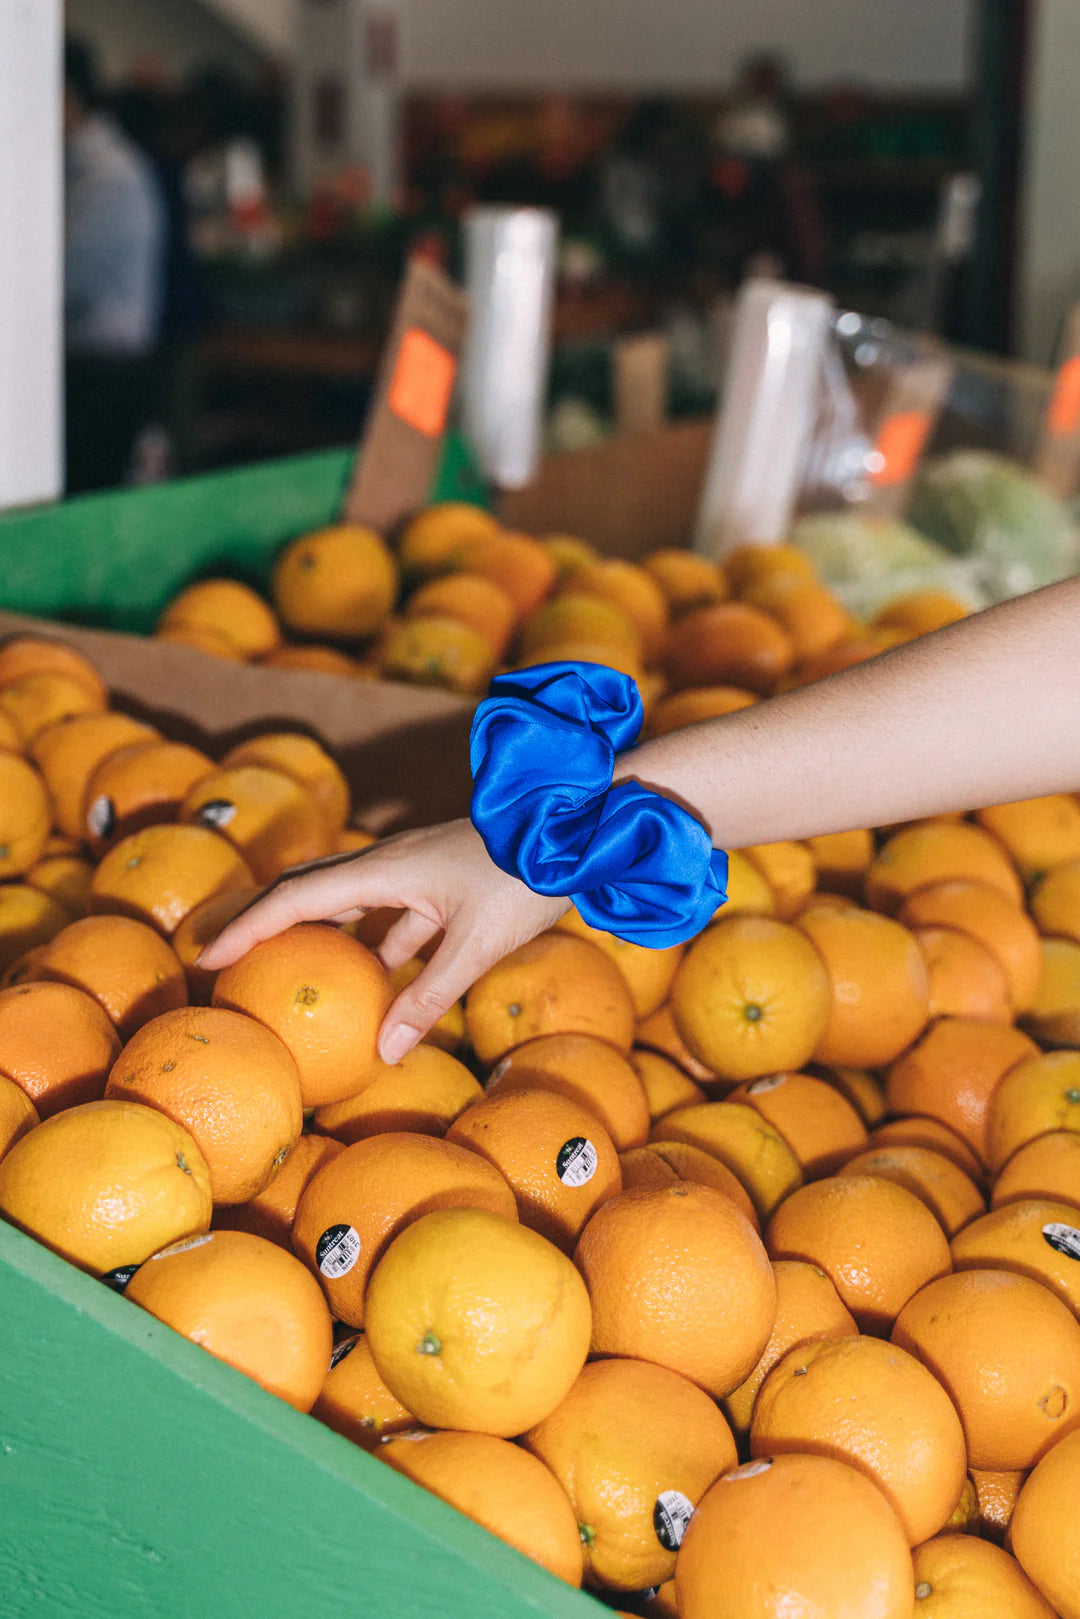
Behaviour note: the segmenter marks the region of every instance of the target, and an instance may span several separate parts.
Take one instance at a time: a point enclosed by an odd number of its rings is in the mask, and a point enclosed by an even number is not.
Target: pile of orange
[[[750,1619],[808,1613],[864,1619],[1080,1618],[1080,803],[1068,794],[909,825],[750,848],[731,855],[730,900],[690,945],[654,953],[586,927],[576,914],[504,960],[395,1068],[378,1061],[374,1040],[395,985],[371,952],[376,926],[302,924],[212,978],[194,957],[254,888],[294,861],[350,845],[348,785],[314,739],[277,731],[216,762],[111,710],[97,674],[67,649],[23,638],[0,655],[0,1214],[265,1387],[393,1466],[571,1584],[586,1584],[621,1614]],[[820,645],[764,675],[763,638],[689,632],[723,609],[805,623],[793,603],[821,603],[790,557],[735,557],[725,589],[686,556],[650,559],[665,611],[649,612],[615,565],[592,562],[563,540],[540,548],[553,564],[621,584],[607,595],[561,589],[526,620],[578,638],[624,616],[653,660],[676,610],[688,645],[741,647],[737,700],[753,701],[825,655]],[[401,548],[414,578],[445,558],[438,528],[416,527]],[[714,701],[687,690],[654,706],[653,725],[689,722]],[[947,604],[907,602],[884,625],[915,633]]]

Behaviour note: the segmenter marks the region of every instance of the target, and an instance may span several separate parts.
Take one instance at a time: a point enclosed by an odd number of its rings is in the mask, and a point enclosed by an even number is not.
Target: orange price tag
[[[428,437],[434,437],[443,432],[455,377],[456,365],[454,357],[446,348],[418,327],[410,327],[403,335],[388,395],[388,404],[391,411],[410,426]]]
[[[1064,362],[1059,370],[1048,413],[1048,426],[1052,434],[1059,436],[1072,435],[1080,426],[1080,354]]]
[[[879,462],[870,475],[874,484],[885,487],[905,483],[915,471],[930,431],[931,421],[926,412],[919,409],[897,413],[886,420],[879,430],[874,450]]]

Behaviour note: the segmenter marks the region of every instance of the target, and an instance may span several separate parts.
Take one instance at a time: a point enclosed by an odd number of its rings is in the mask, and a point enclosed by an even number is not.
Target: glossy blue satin
[[[632,781],[611,785],[615,756],[635,744],[644,715],[637,687],[629,677],[606,666],[566,661],[550,663],[494,678],[489,695],[478,707],[471,732],[472,818],[494,863],[540,894],[570,896],[585,922],[631,942],[662,949],[687,940],[702,930],[726,897],[727,856],[713,847],[703,826],[680,805]]]

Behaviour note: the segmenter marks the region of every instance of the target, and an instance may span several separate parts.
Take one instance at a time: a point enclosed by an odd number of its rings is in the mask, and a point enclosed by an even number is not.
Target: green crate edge
[[[287,539],[336,520],[356,452],[334,450],[139,488],[111,491],[0,515],[0,605],[11,611],[133,633],[149,632],[167,601],[195,577],[213,570],[267,586],[275,553]],[[487,494],[463,442],[453,435],[447,438],[432,497],[487,504]]]
[[[604,1610],[320,1423],[296,1411],[12,1227],[0,1222],[0,1550],[6,1619],[184,1619],[201,1612],[222,1619],[336,1619],[356,1611],[411,1619],[585,1619]]]

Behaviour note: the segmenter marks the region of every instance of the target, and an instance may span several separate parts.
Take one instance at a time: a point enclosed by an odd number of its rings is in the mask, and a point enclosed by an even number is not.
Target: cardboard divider
[[[0,611],[0,641],[18,633],[45,636],[77,648],[93,661],[109,685],[117,706],[153,723],[171,737],[191,741],[217,758],[244,737],[274,729],[301,729],[315,736],[334,753],[349,781],[354,800],[354,823],[376,832],[432,823],[467,814],[471,781],[468,760],[468,735],[474,706],[469,700],[431,688],[226,662],[187,647],[135,636],[88,630]]]

